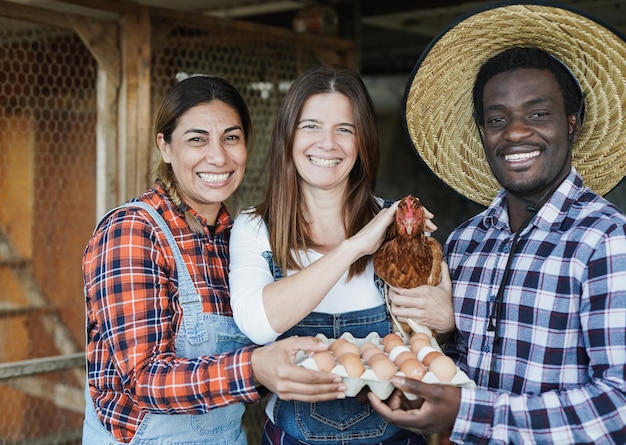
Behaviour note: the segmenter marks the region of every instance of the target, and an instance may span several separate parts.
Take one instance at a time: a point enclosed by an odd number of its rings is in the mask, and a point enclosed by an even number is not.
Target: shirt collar
[[[537,227],[543,230],[558,230],[565,218],[572,204],[579,199],[586,189],[583,184],[583,180],[574,167],[572,166],[568,175],[537,213],[537,217],[532,220],[530,225]],[[509,218],[507,204],[506,192],[502,188],[483,214],[483,222],[487,227],[492,226],[502,229],[509,227]]]
[[[222,203],[216,219],[216,222],[214,234],[217,235],[231,228],[233,224],[233,220],[227,208],[224,203]],[[167,202],[171,209],[177,213],[184,221],[184,210],[175,205],[167,194],[160,181],[158,179],[155,184],[155,189],[162,197],[165,202]],[[198,213],[196,210],[191,207],[187,207],[187,209],[203,226],[207,227],[207,233],[209,227],[206,218]]]

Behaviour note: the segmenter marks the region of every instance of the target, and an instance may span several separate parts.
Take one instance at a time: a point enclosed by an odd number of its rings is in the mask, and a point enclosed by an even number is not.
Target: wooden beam
[[[138,32],[141,33],[141,38],[138,42],[138,59],[139,63],[137,76],[138,86],[137,106],[138,114],[136,146],[138,168],[134,176],[135,180],[133,196],[143,192],[153,181],[151,174],[151,155],[154,145],[152,134],[152,124],[151,95],[152,89],[151,66],[152,62],[151,19],[149,8],[142,7],[139,14]]]
[[[119,85],[121,72],[120,67],[120,53],[118,45],[118,27],[116,23],[101,21],[84,17],[69,16],[68,20],[72,27],[97,61],[100,69],[105,70],[110,78],[109,80],[116,89]]]
[[[122,74],[121,69],[121,54],[118,43],[119,35],[119,25],[115,23],[105,22],[87,18],[76,19],[74,16],[70,21],[75,31],[87,47],[98,63],[97,98],[98,107],[97,120],[97,134],[96,147],[97,153],[96,178],[96,219],[102,216],[109,209],[119,204],[121,200],[119,193],[120,189],[118,183],[119,174],[118,151],[118,100]]]
[[[79,352],[60,356],[56,356],[24,360],[16,362],[0,363],[0,381],[30,376],[62,370],[79,368],[84,374],[85,368],[85,356],[84,352]]]
[[[151,19],[148,7],[144,7],[139,9],[137,14],[126,14],[121,17],[120,23],[121,45],[123,57],[123,93],[120,98],[119,108],[120,112],[120,128],[125,128],[125,133],[120,142],[120,160],[121,202],[142,193],[151,182],[149,176],[150,166],[151,128],[151,53]]]
[[[136,2],[124,0],[60,0],[64,3],[85,7],[97,10],[112,12],[119,14],[131,14],[136,13],[139,6]]]
[[[21,306],[9,303],[2,303],[0,306],[0,320],[5,319],[23,316],[34,315],[40,315],[54,313],[59,311],[59,308],[55,306]]]
[[[70,14],[63,14],[45,9],[31,6],[26,6],[11,2],[0,1],[0,17],[5,17],[11,19],[29,22],[66,29],[71,29],[72,27],[69,21]]]
[[[226,19],[207,15],[191,14],[184,12],[158,8],[150,8],[152,15],[170,20],[180,24],[185,24],[193,26],[201,26],[216,29],[222,29],[231,33],[239,31],[246,33],[262,35],[264,40],[270,39],[274,39],[279,42],[289,41],[306,44],[310,42],[317,47],[326,47],[335,49],[337,51],[355,51],[354,42],[338,37],[309,34],[310,33],[299,33],[288,29],[264,25],[247,21],[231,19]]]
[[[97,106],[96,169],[96,221],[110,209],[121,203],[120,195],[118,157],[118,109],[119,87],[120,81],[118,76],[112,81],[108,72],[99,68],[97,84]]]

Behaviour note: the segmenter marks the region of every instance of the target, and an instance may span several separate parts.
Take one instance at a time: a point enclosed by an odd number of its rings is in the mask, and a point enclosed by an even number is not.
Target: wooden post
[[[123,14],[120,21],[123,82],[119,105],[120,114],[119,119],[120,128],[125,128],[125,133],[120,141],[120,176],[121,197],[123,201],[131,198],[143,192],[153,181],[149,174],[150,170],[150,151],[154,145],[151,135],[152,116],[151,111],[151,82],[150,71],[151,59],[151,26],[149,9],[145,7],[139,7],[136,13],[129,13]]]
[[[117,42],[118,34],[118,27],[115,23],[97,21],[83,17],[79,18],[70,17],[69,21],[76,32],[98,62],[97,97],[97,153],[96,216],[100,217],[109,209],[117,205],[120,201],[118,182],[119,172],[117,158],[118,151],[117,106],[121,73],[120,64],[120,53]]]

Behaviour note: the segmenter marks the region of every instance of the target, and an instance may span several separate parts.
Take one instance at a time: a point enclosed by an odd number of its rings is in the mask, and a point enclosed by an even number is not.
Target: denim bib
[[[239,330],[231,317],[223,316],[210,313],[203,313],[201,297],[197,293],[174,238],[162,218],[154,208],[142,202],[132,202],[121,207],[140,207],[148,211],[167,237],[175,257],[179,282],[179,299],[182,309],[182,318],[175,342],[177,357],[194,358],[204,355],[229,352],[251,344],[250,340]],[[247,445],[247,439],[241,425],[241,421],[245,408],[241,402],[212,410],[205,414],[196,415],[182,414],[158,414],[146,413],[139,428],[130,443],[132,445]],[[83,429],[83,445],[120,445],[98,419],[89,392],[89,385],[85,386],[86,401],[85,418]]]
[[[273,411],[274,421],[276,426],[295,439],[309,444],[332,445],[357,444],[361,445],[382,443],[403,430],[383,420],[371,407],[368,403],[362,403],[353,398],[311,403],[305,402],[276,400]],[[296,335],[301,336],[323,334],[328,338],[337,338],[349,331],[355,338],[362,338],[372,332],[376,332],[382,337],[392,331],[392,322],[384,304],[374,308],[338,314],[311,313],[292,328],[279,337],[284,338]],[[283,274],[280,268],[274,263],[271,251],[263,253],[275,280],[281,279]],[[407,438],[416,436],[405,430]],[[380,287],[381,281],[375,276],[376,284]]]

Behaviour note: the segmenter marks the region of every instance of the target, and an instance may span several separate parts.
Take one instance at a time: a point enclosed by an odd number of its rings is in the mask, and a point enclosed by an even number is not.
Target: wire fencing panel
[[[84,410],[84,307],[81,265],[82,253],[95,224],[96,190],[96,125],[98,117],[97,89],[98,65],[75,32],[18,20],[0,18],[0,203],[0,282],[3,286],[0,303],[0,444],[79,444]],[[292,79],[308,65],[327,61],[348,62],[341,53],[319,47],[312,40],[302,41],[281,38],[271,34],[247,33],[239,29],[182,24],[152,16],[152,45],[151,90],[153,115],[165,92],[182,76],[197,74],[219,75],[229,80],[240,90],[250,108],[256,135],[254,150],[250,155],[245,180],[229,206],[233,212],[259,201],[268,142],[276,111]],[[263,419],[263,403],[249,406],[244,422],[251,443],[258,443]]]
[[[96,63],[75,33],[5,18],[0,28],[0,203],[0,281],[3,285],[0,306],[0,443],[72,443],[80,432],[84,406],[82,393],[84,380],[82,352],[84,348],[81,255],[93,220],[95,183]],[[75,369],[63,369],[69,364]]]

